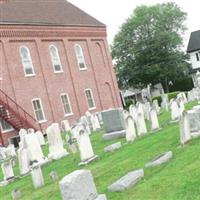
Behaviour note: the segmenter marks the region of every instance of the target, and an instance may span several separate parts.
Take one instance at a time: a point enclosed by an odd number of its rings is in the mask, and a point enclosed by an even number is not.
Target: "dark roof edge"
[[[0,25],[25,25],[29,26],[27,25],[34,26],[54,26],[58,27],[61,26],[68,27],[66,26],[71,27],[91,27],[102,28],[106,28],[107,26],[103,24],[101,25],[95,25],[79,24],[75,24],[77,25],[71,24],[63,24],[47,23],[38,23],[40,22],[33,23],[35,22],[31,23],[27,22],[28,23],[23,23],[8,21],[10,22],[4,22],[0,21]]]
[[[200,50],[200,48],[196,48],[198,49],[188,50],[187,49],[187,53],[190,53]]]

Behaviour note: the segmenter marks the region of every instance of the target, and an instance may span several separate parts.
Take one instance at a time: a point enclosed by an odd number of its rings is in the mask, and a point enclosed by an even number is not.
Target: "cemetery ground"
[[[160,124],[163,129],[156,133],[149,133],[141,138],[137,138],[132,144],[126,144],[125,139],[118,139],[110,141],[104,141],[102,138],[103,130],[102,130],[91,135],[91,139],[95,154],[100,156],[100,159],[84,167],[79,167],[78,164],[80,160],[78,152],[75,156],[71,154],[64,158],[57,161],[53,161],[48,165],[42,167],[43,174],[45,182],[45,186],[39,189],[34,189],[30,175],[18,179],[4,187],[0,187],[0,200],[7,200],[11,199],[11,191],[14,189],[20,189],[22,194],[21,200],[60,200],[61,196],[58,182],[53,182],[48,174],[52,171],[56,171],[58,174],[60,179],[66,175],[78,169],[85,168],[91,170],[99,194],[104,193],[107,195],[108,200],[184,200],[189,199],[195,200],[200,199],[200,189],[199,185],[200,181],[200,138],[194,139],[182,147],[180,146],[179,123],[169,124],[170,118],[170,112],[163,112],[159,117]],[[129,172],[140,168],[144,168],[145,177],[136,186],[122,192],[112,193],[107,191],[107,187],[121,177]],[[170,150],[173,151],[173,157],[171,161],[158,167],[145,169],[144,165],[158,155]],[[120,141],[121,141],[123,145],[122,149],[111,153],[104,153],[103,149],[108,145]],[[187,109],[192,108],[192,106],[196,105],[196,101],[187,105]],[[46,145],[43,149],[46,156],[49,153]],[[19,170],[16,166],[15,171],[15,175],[19,174]],[[3,176],[0,171],[0,180],[2,180]]]

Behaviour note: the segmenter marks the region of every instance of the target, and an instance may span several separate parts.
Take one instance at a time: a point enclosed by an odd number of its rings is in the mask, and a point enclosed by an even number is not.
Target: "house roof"
[[[188,53],[193,52],[199,50],[200,50],[200,30],[197,30],[199,31],[192,32],[190,36],[189,42],[187,50]]]
[[[105,25],[91,16],[86,13],[77,7],[65,0],[6,0],[9,2],[0,4],[0,24],[15,24],[19,25],[23,24],[28,25],[43,25],[48,26],[46,25],[63,26],[88,26],[101,27],[105,27]]]

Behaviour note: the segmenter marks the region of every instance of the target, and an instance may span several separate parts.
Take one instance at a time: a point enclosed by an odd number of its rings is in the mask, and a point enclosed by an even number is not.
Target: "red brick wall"
[[[0,26],[0,34],[4,35],[0,39],[0,51],[1,67],[3,75],[3,79],[1,82],[1,88],[29,113],[34,116],[31,100],[34,98],[41,98],[47,122],[41,125],[45,128],[53,122],[59,122],[64,119],[64,114],[60,96],[61,93],[68,93],[71,103],[73,114],[66,118],[72,123],[87,111],[88,107],[84,92],[84,90],[88,88],[92,89],[96,105],[96,109],[90,112],[94,112],[114,107],[120,107],[121,103],[119,93],[106,38],[106,32],[105,28],[67,28],[57,27],[53,28],[35,27],[27,27],[25,32],[23,27],[5,26]],[[25,77],[19,51],[20,46],[26,45],[30,51],[36,76],[30,77]],[[49,52],[49,45],[54,44],[58,49],[63,70],[63,73],[54,73]],[[80,71],[76,58],[74,47],[76,43],[81,45],[84,54],[87,70]]]

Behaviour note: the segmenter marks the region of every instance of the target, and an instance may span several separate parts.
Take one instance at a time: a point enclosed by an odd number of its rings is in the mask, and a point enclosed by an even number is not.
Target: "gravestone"
[[[154,100],[153,101],[153,109],[154,107],[158,115],[160,114],[160,107],[158,103],[158,100],[156,99]]]
[[[115,143],[104,148],[104,152],[112,152],[118,150],[122,148],[122,146],[121,142],[116,142],[118,143]]]
[[[106,132],[103,136],[103,139],[106,140],[114,139],[119,138],[125,137],[125,123],[123,114],[123,110],[119,109],[110,109],[108,110],[102,111],[102,116],[104,127]]]
[[[135,106],[134,105],[130,105],[129,110],[130,115],[132,116],[135,122],[136,122],[137,116],[137,110]]]
[[[171,105],[171,122],[177,122],[179,120],[180,114],[179,108],[177,103],[176,100],[172,100]]]
[[[130,114],[126,119],[125,122],[126,120],[126,141],[128,142],[132,142],[134,141],[136,137],[136,133],[134,120]]]
[[[49,175],[54,182],[58,181],[59,179],[57,172],[53,171],[52,172],[51,171]]]
[[[45,140],[42,132],[40,131],[38,131],[34,134],[36,134],[38,141],[40,145],[41,146],[45,145]]]
[[[137,119],[136,123],[137,131],[138,136],[142,136],[147,133],[147,130],[145,121],[144,116],[140,113],[137,114]]]
[[[22,138],[21,143],[20,141],[18,152],[17,150],[18,155],[18,159],[20,172],[20,175],[23,176],[30,172],[30,160],[28,154],[28,150],[25,145],[24,138]]]
[[[33,132],[30,131],[30,133],[24,136],[24,142],[25,148],[26,148],[28,152],[28,156],[30,160],[30,162],[34,163],[35,162],[36,162],[42,165],[48,162],[48,159],[44,156],[40,145],[38,141],[37,135]]]
[[[91,122],[93,131],[99,131],[101,128],[100,124],[98,120],[98,117],[94,114],[92,115],[91,116]]]
[[[1,168],[3,173],[4,179],[4,181],[8,181],[13,179],[15,178],[13,170],[12,162],[11,159],[6,159],[6,161],[5,159],[1,165]]]
[[[23,129],[20,129],[19,134],[20,138],[20,142],[24,136],[27,135],[27,130]]]
[[[180,126],[180,141],[182,145],[183,145],[189,141],[190,139],[191,141],[190,127],[188,115],[187,111],[184,111],[181,116],[180,119],[179,128]]]
[[[61,192],[63,200],[106,200],[106,196],[104,195],[98,195],[97,192],[91,172],[88,170],[77,170],[66,176],[59,182]]]
[[[146,164],[145,165],[146,168],[158,166],[167,162],[171,159],[173,155],[172,151],[167,151],[169,152],[165,152],[165,153],[158,156],[148,163]]]
[[[113,192],[118,192],[123,191],[129,188],[134,186],[135,185],[144,177],[144,173],[143,169],[138,169],[140,170],[137,170],[130,172],[118,180],[108,187],[108,191]]]
[[[21,191],[18,189],[14,189],[13,191],[12,189],[11,195],[13,200],[17,200],[21,198]]]
[[[43,186],[44,186],[44,180],[43,176],[42,171],[39,165],[33,165],[31,169],[31,173],[33,185],[35,189],[39,188]]]
[[[57,160],[63,157],[68,155],[68,152],[64,149],[64,145],[62,140],[60,131],[59,126],[57,123],[53,123],[52,125],[47,128],[46,133],[47,131],[47,136],[49,147],[49,151],[48,158],[52,159]]]
[[[78,134],[76,140],[77,138],[77,142],[80,153],[81,161],[82,162],[78,164],[80,165],[85,165],[99,158],[95,155],[93,150],[89,135],[83,125],[78,125],[76,128],[76,130]]]
[[[156,110],[153,108],[152,108],[150,112],[151,127],[151,130],[154,131],[161,129],[160,128],[158,119]]]
[[[61,123],[61,125],[62,129],[66,132],[70,132],[71,130],[71,128],[68,120],[63,120]]]

